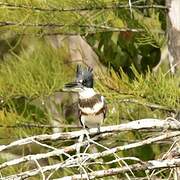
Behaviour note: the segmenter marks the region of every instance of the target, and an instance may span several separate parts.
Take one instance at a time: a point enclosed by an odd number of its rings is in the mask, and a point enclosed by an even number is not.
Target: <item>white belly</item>
[[[82,124],[83,124],[89,128],[98,127],[103,123],[104,115],[103,113],[97,115],[93,114],[87,116],[83,115],[81,116],[81,120]]]

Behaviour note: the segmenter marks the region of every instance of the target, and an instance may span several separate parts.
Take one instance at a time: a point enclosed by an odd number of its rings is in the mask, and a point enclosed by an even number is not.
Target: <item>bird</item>
[[[77,65],[76,76],[76,78],[74,82],[72,82],[65,84],[65,88],[78,93],[78,112],[80,124],[81,124],[83,128],[98,128],[99,131],[101,126],[105,118],[106,118],[107,108],[106,102],[104,96],[103,96],[95,91],[93,87],[94,83],[93,72],[93,68],[89,67],[85,68],[82,68],[81,65]]]

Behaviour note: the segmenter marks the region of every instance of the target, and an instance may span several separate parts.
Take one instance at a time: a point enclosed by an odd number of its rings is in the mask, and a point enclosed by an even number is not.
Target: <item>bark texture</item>
[[[167,22],[168,43],[169,59],[170,66],[171,68],[171,72],[174,74],[180,66],[180,1],[178,0],[166,0],[166,4],[169,8]]]

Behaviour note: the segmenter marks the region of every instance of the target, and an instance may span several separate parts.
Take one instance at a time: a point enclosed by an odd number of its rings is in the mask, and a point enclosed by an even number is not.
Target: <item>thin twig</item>
[[[179,167],[180,165],[180,159],[172,159],[170,160],[156,160],[133,164],[128,166],[129,167],[125,166],[118,168],[112,168],[107,170],[103,170],[95,171],[88,173],[88,177],[89,179],[93,179],[107,176],[111,176],[124,173],[129,172],[129,168],[130,169],[135,172],[138,171],[152,170],[162,168],[170,168]],[[31,177],[39,173],[40,171],[39,169],[34,169],[29,171],[28,171],[13,175],[0,178],[0,180],[9,180],[14,179],[18,180],[26,178]],[[44,172],[50,171],[57,168],[60,169],[66,167],[61,163],[56,164],[42,167],[41,168],[41,172],[46,173]],[[62,177],[62,178],[55,179],[53,180],[57,180],[74,179],[72,180],[81,179],[85,179],[87,178],[87,174],[75,174],[71,176]],[[77,165],[70,165],[70,167],[77,167]]]
[[[109,149],[111,150],[102,151],[104,152],[95,153],[89,158],[96,159],[102,157],[108,156],[109,155],[115,152],[128,150],[131,149],[143,146],[149,144],[167,139],[178,136],[180,136],[180,132],[178,131],[174,131],[176,132],[171,132],[165,133],[162,135],[155,137],[150,138],[133,143],[121,146],[119,146]]]
[[[86,28],[91,32],[93,28],[93,32],[96,31],[101,30],[105,31],[122,32],[127,32],[127,31],[136,33],[141,32],[145,32],[145,30],[144,29],[128,28],[125,27],[125,28],[114,27],[106,25],[107,26],[103,25],[90,24],[92,25],[86,24],[73,24],[69,25],[65,24],[49,23],[24,23],[20,22],[4,21],[0,21],[0,27],[8,26],[25,27],[43,28],[56,28],[70,27],[75,27]],[[164,33],[164,31],[153,29],[152,32],[160,33]],[[59,33],[64,33],[62,32],[56,32]],[[80,31],[79,33],[81,33]],[[86,33],[88,33],[87,31]],[[76,33],[77,35],[77,32]],[[43,36],[43,33],[42,34]]]
[[[126,166],[118,168],[113,168],[106,170],[95,171],[88,174],[89,179],[93,179],[102,177],[111,176],[128,172],[129,170],[130,169],[135,172],[137,171],[141,171],[157,169],[162,168],[170,168],[179,167],[180,165],[180,159],[175,159],[171,160],[155,160],[142,163],[144,164],[136,163],[138,164],[129,165],[127,168]],[[54,179],[54,180],[58,180],[73,179],[73,180],[80,179],[85,179],[85,178],[84,174],[75,174],[75,175],[63,177],[63,178]]]
[[[81,7],[59,8],[44,8],[32,6],[30,6],[22,4],[14,4],[2,2],[0,2],[0,6],[3,8],[6,8],[11,10],[22,9],[28,9],[33,11],[37,11],[54,12],[72,12],[85,11],[102,10],[107,10],[124,9],[128,9],[130,8],[129,4],[126,4],[114,3],[110,5],[100,6],[91,6]],[[150,8],[157,9],[161,9],[168,10],[168,8],[167,6],[159,5],[131,5],[131,8],[138,9],[152,9]]]
[[[113,27],[109,26],[102,25],[90,24],[92,25],[86,24],[73,24],[69,25],[65,24],[49,23],[23,23],[19,22],[5,21],[0,21],[0,27],[7,26],[17,26],[28,27],[49,28],[53,28],[68,27],[66,26],[73,27],[77,27],[93,29],[100,29],[114,31],[122,31],[127,32],[125,31],[136,32],[144,32],[144,29],[140,29],[126,28]]]
[[[67,127],[66,128],[80,129],[83,127],[75,125],[64,124],[56,126],[45,124],[41,124],[35,123],[37,124],[28,123],[30,124],[26,123],[18,123],[14,125],[8,125],[0,124],[0,128],[51,128],[49,129],[58,128],[63,128]]]
[[[133,103],[141,105],[146,106],[153,109],[157,109],[161,110],[175,113],[176,111],[176,110],[171,108],[156,104],[145,102],[135,99],[131,99],[133,98],[129,99],[124,99],[113,101],[116,102],[117,101],[119,103]]]

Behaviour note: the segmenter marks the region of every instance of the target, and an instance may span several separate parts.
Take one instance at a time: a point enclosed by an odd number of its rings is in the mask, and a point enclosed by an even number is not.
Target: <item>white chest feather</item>
[[[81,122],[83,125],[88,127],[89,128],[97,127],[101,125],[103,122],[104,118],[103,114],[99,114],[99,115],[94,116],[96,115],[81,116]]]
[[[93,88],[85,88],[80,92],[79,93],[79,97],[82,99],[86,99],[90,98],[96,94],[96,93]]]

